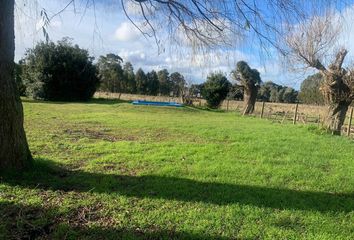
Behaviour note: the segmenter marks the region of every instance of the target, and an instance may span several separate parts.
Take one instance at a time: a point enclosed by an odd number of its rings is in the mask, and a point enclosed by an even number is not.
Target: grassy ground
[[[187,108],[174,108],[135,106],[115,101],[103,101],[97,100],[87,104],[43,103],[24,100],[26,132],[35,161],[34,168],[26,172],[2,173],[0,180],[0,239],[40,238],[61,239],[270,239],[354,239],[354,142],[349,139],[322,134],[313,127],[274,124],[266,120],[239,116],[234,113],[217,112]]]

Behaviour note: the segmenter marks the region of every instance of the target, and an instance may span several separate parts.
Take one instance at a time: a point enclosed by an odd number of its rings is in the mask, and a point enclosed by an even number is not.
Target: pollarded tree
[[[354,69],[350,69],[343,67],[344,60],[348,52],[345,48],[335,48],[340,31],[340,25],[333,23],[339,20],[333,15],[320,16],[322,17],[315,16],[307,22],[298,26],[295,30],[290,33],[286,40],[289,51],[288,59],[292,60],[292,64],[297,63],[303,64],[307,67],[311,67],[316,69],[321,73],[323,80],[320,89],[323,95],[326,105],[328,105],[328,110],[325,122],[325,127],[334,134],[340,134],[343,123],[349,106],[352,102],[354,98]],[[329,55],[333,50],[333,56]],[[332,60],[327,61],[328,57]]]
[[[258,89],[261,83],[261,79],[258,70],[254,69],[251,69],[247,63],[243,61],[239,61],[236,66],[236,70],[232,72],[234,79],[243,87],[244,93],[244,99],[245,107],[244,105],[243,115],[247,115],[253,113],[257,97]]]

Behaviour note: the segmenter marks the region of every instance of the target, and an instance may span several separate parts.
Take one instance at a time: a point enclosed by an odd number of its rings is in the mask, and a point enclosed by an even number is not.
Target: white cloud
[[[127,21],[122,23],[121,23],[119,27],[116,30],[114,36],[116,40],[125,42],[137,40],[140,36],[141,33],[136,29],[134,25]]]

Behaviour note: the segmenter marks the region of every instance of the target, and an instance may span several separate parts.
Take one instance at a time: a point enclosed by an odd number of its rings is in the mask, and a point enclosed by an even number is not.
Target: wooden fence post
[[[227,101],[227,111],[229,111],[229,98]]]
[[[263,118],[264,111],[265,101],[263,101],[262,104],[262,106],[260,118]]]
[[[293,124],[296,124],[297,118],[298,104],[297,102],[295,109],[294,117],[293,122]]]
[[[348,136],[350,136],[351,130],[351,126],[353,114],[353,108],[351,108],[349,122],[347,133]]]

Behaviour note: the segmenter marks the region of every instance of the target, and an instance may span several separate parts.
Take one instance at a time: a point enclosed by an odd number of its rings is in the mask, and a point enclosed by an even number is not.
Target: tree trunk
[[[342,102],[330,104],[328,108],[327,117],[325,121],[325,125],[327,129],[336,135],[340,135],[341,134],[341,130],[345,120],[346,114],[350,104],[350,102],[342,101]]]
[[[335,135],[340,135],[342,126],[343,126],[348,108],[352,101],[351,98],[351,89],[343,79],[345,76],[341,73],[344,71],[337,71],[334,69],[323,74],[325,81],[321,88],[324,98],[328,107],[327,116],[325,120],[325,127]]]
[[[257,86],[253,85],[251,85],[244,88],[244,106],[243,115],[245,115],[252,114],[254,110],[257,96],[258,89]]]
[[[23,109],[16,83],[14,77],[14,52],[15,48],[14,37],[14,0],[0,0],[0,170],[5,169],[22,169],[30,165],[32,160],[23,126]]]

